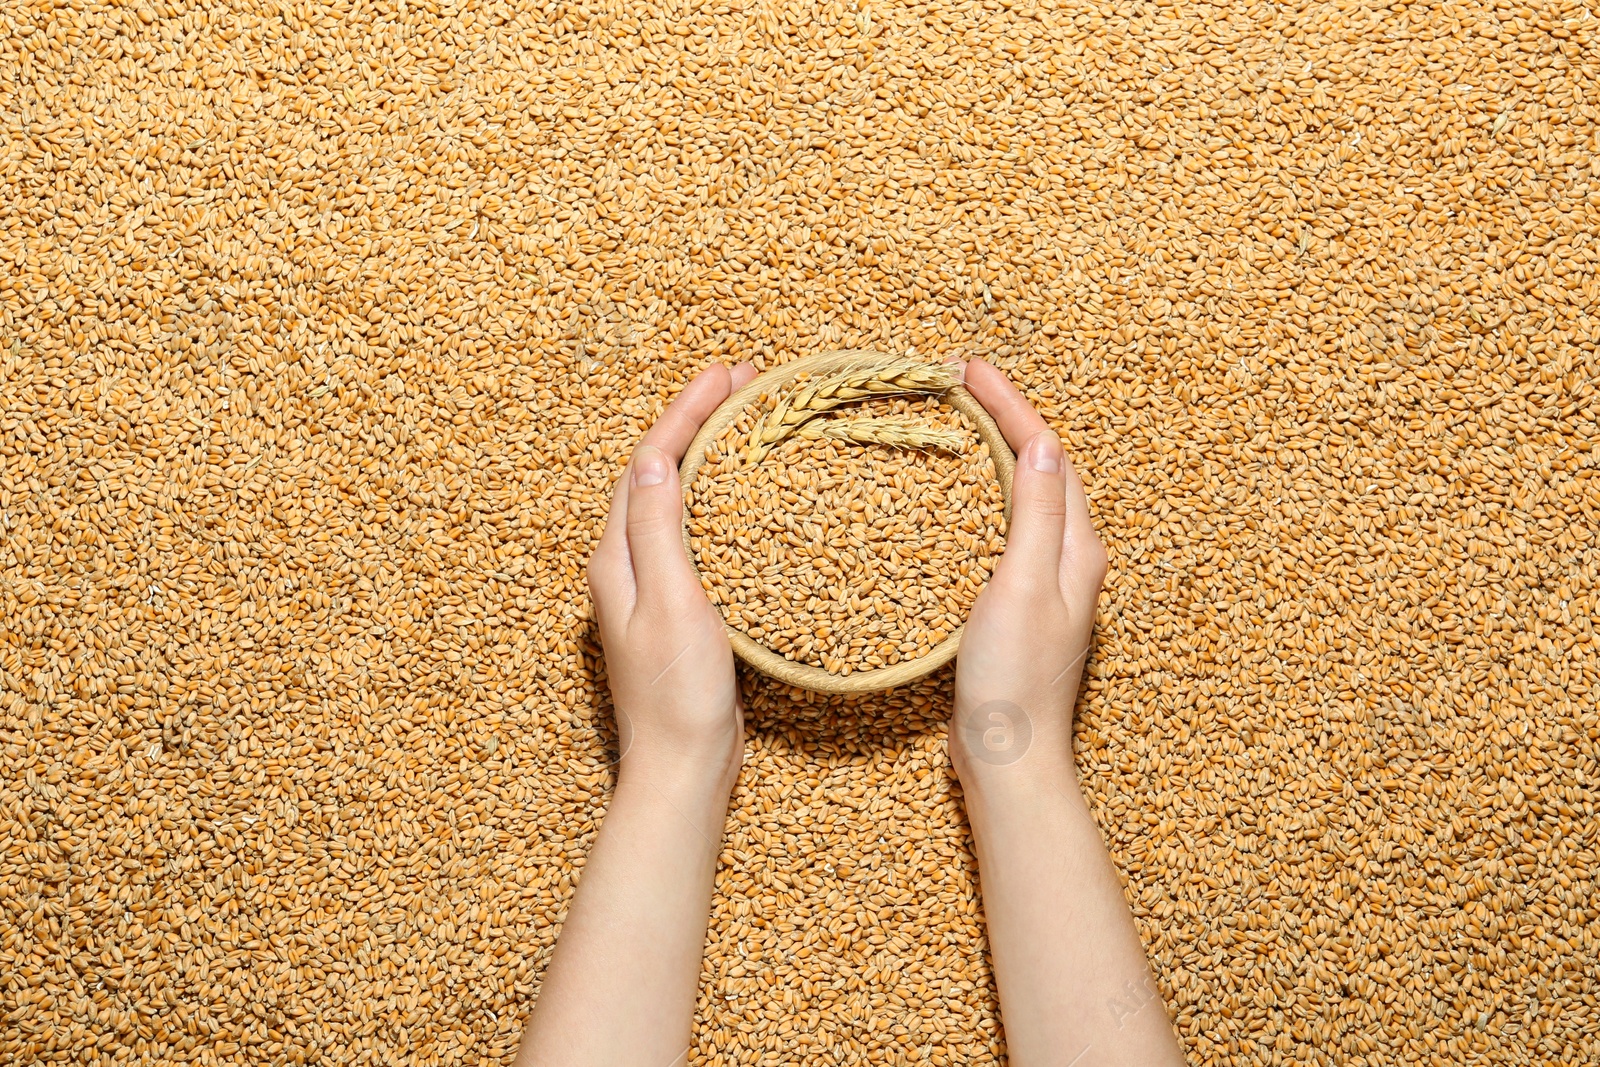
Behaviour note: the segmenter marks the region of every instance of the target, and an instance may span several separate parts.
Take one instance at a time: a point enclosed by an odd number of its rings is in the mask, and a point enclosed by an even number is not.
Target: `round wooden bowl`
[[[840,676],[819,667],[786,659],[725,622],[732,649],[742,661],[780,682],[814,691],[835,694],[856,694],[893,688],[920,679],[952,660],[958,652],[964,623],[923,657]],[[879,353],[868,350],[849,350],[818,353],[794,360],[764,372],[731,395],[707,419],[687,449],[679,471],[685,500],[699,470],[704,465],[708,445],[734,422],[744,408],[756,401],[763,392],[776,392],[804,372],[825,373]],[[981,440],[987,444],[1001,484],[1008,523],[1010,517],[1015,458],[993,418],[965,388],[957,384],[943,393],[944,399],[974,422]],[[693,567],[694,555],[686,525],[683,542]]]

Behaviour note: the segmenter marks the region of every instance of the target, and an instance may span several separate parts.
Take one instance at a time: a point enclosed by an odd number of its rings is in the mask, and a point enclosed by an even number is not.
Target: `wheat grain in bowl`
[[[856,400],[810,418],[776,441],[752,443],[792,396],[803,392],[812,379],[804,375],[775,394],[764,394],[712,442],[687,497],[689,544],[708,596],[730,625],[787,659],[843,676],[924,657],[961,625],[1004,548],[1005,506],[993,461],[971,421],[938,395],[889,395]]]

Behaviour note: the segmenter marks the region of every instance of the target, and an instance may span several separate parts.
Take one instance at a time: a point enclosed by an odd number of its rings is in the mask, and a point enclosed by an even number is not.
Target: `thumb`
[[[682,489],[675,469],[668,456],[657,446],[640,444],[635,450],[630,466],[626,531],[628,547],[634,573],[638,608],[656,610],[669,605],[674,591],[681,588],[690,571],[682,539]]]
[[[1058,436],[1048,428],[1033,434],[1024,447],[1014,476],[1012,517],[1004,553],[996,568],[995,581],[1017,591],[1046,591],[1052,595],[1059,595],[1058,578],[1062,554],[1066,512],[1064,465],[1064,452]]]

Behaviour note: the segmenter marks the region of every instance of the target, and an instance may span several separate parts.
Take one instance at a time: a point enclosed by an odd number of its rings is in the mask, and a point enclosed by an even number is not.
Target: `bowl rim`
[[[732,648],[738,658],[762,673],[785,684],[827,694],[856,694],[881,691],[919,680],[950,662],[957,654],[965,626],[964,622],[923,657],[839,676],[821,667],[786,659],[722,619]],[[828,371],[867,358],[896,358],[891,354],[870,348],[819,352],[782,363],[763,372],[728,397],[708,416],[686,450],[679,471],[685,510],[690,489],[706,458],[707,447],[762,393],[780,388],[804,372]],[[1015,457],[991,414],[959,383],[938,394],[975,423],[981,442],[987,444],[1002,489],[1006,520],[1010,523]],[[698,581],[700,576],[685,520],[682,531],[685,550]]]

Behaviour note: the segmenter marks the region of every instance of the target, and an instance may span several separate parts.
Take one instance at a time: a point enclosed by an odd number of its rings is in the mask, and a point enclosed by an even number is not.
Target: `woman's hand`
[[[687,775],[733,786],[743,754],[743,705],[737,689],[732,652],[721,617],[708,601],[685,553],[682,528],[683,509],[678,467],[687,446],[714,408],[757,374],[752,364],[742,363],[730,370],[715,364],[696,377],[669,406],[637,446],[616,488],[604,532],[589,564],[589,585],[600,631],[618,727],[622,777],[643,773],[653,781]]]
[[[967,366],[966,386],[994,417],[1018,457],[1008,543],[997,570],[973,607],[959,650],[950,749],[971,825],[1009,1061],[1015,1067],[1121,1067],[1180,1067],[1183,1059],[1115,868],[1077,780],[1072,751],[1072,714],[1082,667],[1090,646],[1098,596],[1108,558],[1090,522],[1084,491],[1056,436],[998,370],[976,360]]]
[[[1038,783],[1042,776],[1060,785],[1075,782],[1072,754],[1072,716],[1081,670],[1090,647],[1099,591],[1107,568],[1107,555],[1091,523],[1083,488],[1057,437],[999,369],[976,359],[967,365],[964,385],[995,419],[1017,457],[1011,518],[1004,555],[972,610],[959,649],[949,747],[953,767],[963,782],[1001,767],[1008,781]]]
[[[596,1067],[681,1064],[689,1057],[694,1003],[727,804],[742,758],[742,712],[729,642],[721,619],[705,597],[684,551],[679,460],[706,416],[756,372],[747,363],[732,369],[714,365],[688,385],[641,441],[618,485],[604,533],[589,565],[590,584],[601,633],[623,752],[618,780],[521,1042],[516,1067]]]

